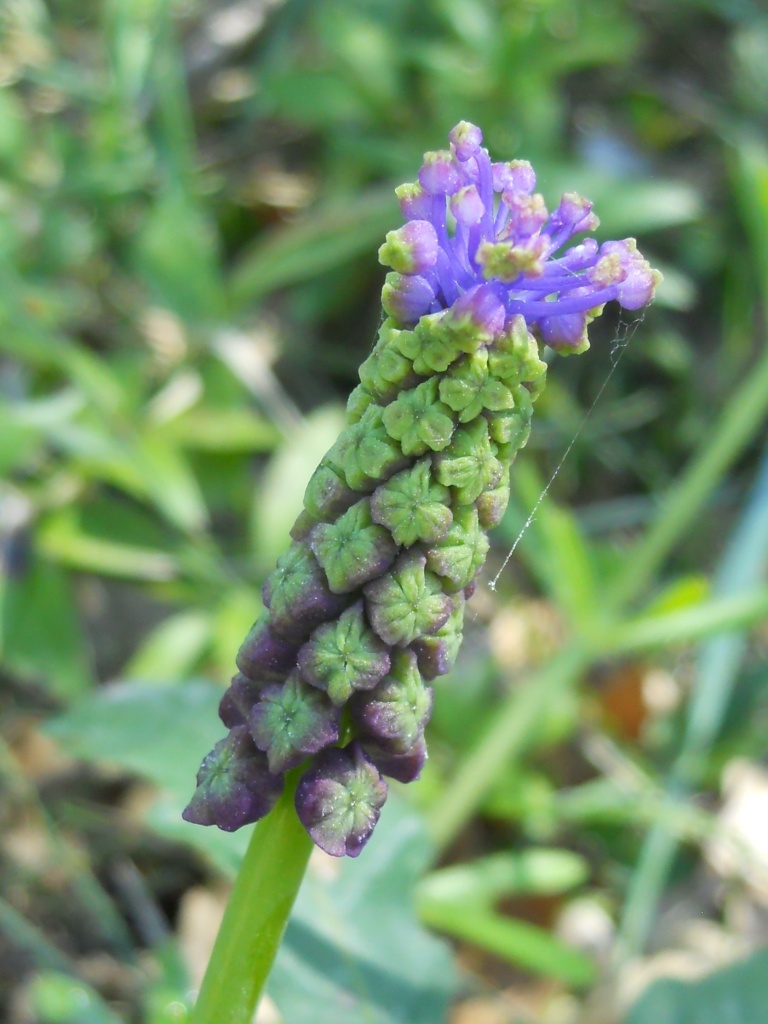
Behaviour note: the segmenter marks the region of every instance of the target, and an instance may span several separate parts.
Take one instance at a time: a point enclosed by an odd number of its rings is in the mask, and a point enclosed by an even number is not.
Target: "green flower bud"
[[[216,825],[224,831],[232,832],[266,815],[277,801],[284,787],[283,775],[271,775],[263,753],[256,749],[246,727],[239,726],[232,729],[226,738],[219,741],[203,761],[197,776],[197,789],[182,816],[187,821],[202,825]]]
[[[473,355],[463,358],[453,366],[439,384],[439,391],[442,401],[458,414],[459,422],[465,423],[475,419],[483,410],[498,411],[512,408],[514,401],[509,388],[489,375],[488,364],[488,351],[483,349]]]
[[[296,542],[279,558],[275,569],[266,582],[263,589],[264,604],[269,610],[270,627],[279,636],[289,640],[305,638],[317,625],[334,617],[343,609],[348,599],[330,592],[325,574],[305,542]]]
[[[488,416],[488,430],[489,436],[499,449],[503,446],[512,446],[516,449],[523,447],[527,441],[530,431],[530,419],[526,417],[524,413],[516,409],[510,409]]]
[[[420,638],[413,643],[412,648],[417,657],[419,670],[425,679],[430,680],[447,673],[453,668],[462,642],[466,601],[463,593],[458,593],[453,598],[453,607],[450,617],[434,634]]]
[[[379,400],[380,404],[385,404],[402,389],[410,387],[417,383],[418,378],[413,369],[412,361],[400,351],[398,340],[404,331],[394,327],[392,320],[387,320],[381,327],[377,343],[372,353],[361,365],[359,373],[362,386]]]
[[[424,685],[418,669],[416,655],[411,651],[401,651],[394,654],[391,671],[373,690],[356,696],[351,703],[352,718],[362,732],[362,738],[371,737],[380,742],[384,741],[392,752],[405,753],[415,745],[422,733],[430,714],[432,703],[432,690]]]
[[[387,795],[387,785],[378,770],[366,756],[358,743],[354,742],[343,749],[325,750],[316,756],[307,772],[303,775],[296,790],[295,804],[298,817],[316,845],[332,856],[358,856],[375,827]]]
[[[438,400],[438,383],[435,377],[405,392],[383,410],[383,422],[389,436],[399,442],[404,454],[410,456],[420,456],[430,450],[435,451],[443,450],[449,445],[454,428],[454,423],[448,408]]]
[[[484,490],[495,487],[504,475],[504,467],[495,456],[494,449],[490,441],[487,422],[482,416],[467,426],[457,429],[449,450],[437,456],[435,474],[439,482],[454,489],[458,503],[465,505],[473,504]]]
[[[255,745],[267,755],[270,773],[278,774],[298,765],[309,755],[337,741],[339,734],[338,713],[323,694],[303,681],[297,672],[293,672],[282,685],[268,686],[261,693],[259,702],[253,707],[248,720],[248,726]]]
[[[433,633],[443,625],[451,613],[452,605],[450,598],[443,594],[441,580],[431,572],[426,571],[426,556],[414,551],[401,556],[387,575],[364,586],[368,618],[375,631],[385,643],[391,646],[407,646],[419,637]]]
[[[304,495],[304,509],[317,521],[333,519],[352,505],[359,497],[347,484],[339,467],[332,464],[327,455],[311,476]]]
[[[444,583],[444,589],[459,591],[469,585],[485,561],[489,547],[489,541],[480,525],[477,510],[470,505],[457,510],[454,514],[452,524],[444,537],[426,551],[427,565],[430,570],[450,582],[450,588]]]
[[[345,430],[338,442],[335,454],[339,458],[347,485],[357,491],[373,490],[377,482],[386,479],[408,462],[399,446],[389,435],[382,422],[382,408],[376,405],[368,408],[358,422]]]
[[[346,421],[351,425],[357,423],[362,417],[365,412],[370,406],[379,404],[377,397],[370,390],[361,384],[354,388],[349,397],[346,407]]]
[[[385,526],[375,524],[371,517],[371,505],[369,499],[363,499],[354,505],[333,523],[316,525],[309,538],[309,546],[326,574],[330,588],[334,593],[341,594],[351,592],[370,580],[381,575],[394,561],[397,554],[397,545]]]
[[[547,365],[539,356],[538,344],[528,328],[523,315],[517,315],[511,319],[505,331],[497,340],[489,352],[489,372],[496,378],[512,388],[522,383],[528,384],[534,398],[540,394],[546,382]]]
[[[314,631],[309,641],[299,652],[298,663],[302,677],[313,686],[326,691],[333,705],[342,706],[355,691],[372,689],[390,669],[390,658],[386,644],[370,629],[364,615],[362,602],[358,602],[343,613],[336,622],[324,624]]]
[[[495,488],[484,491],[477,499],[475,504],[478,514],[480,524],[484,530],[489,530],[500,524],[507,507],[510,495],[510,485],[508,476],[506,473]]]
[[[411,360],[416,373],[425,376],[444,372],[457,357],[463,352],[471,353],[477,351],[481,343],[481,339],[476,329],[464,331],[456,320],[445,313],[438,313],[422,317],[412,331],[402,332],[395,341],[400,352]]]
[[[449,489],[431,479],[431,458],[421,459],[412,469],[402,470],[376,490],[371,499],[371,514],[374,521],[390,531],[396,544],[402,547],[411,547],[419,541],[429,543],[439,540],[446,535],[453,518],[451,510],[447,505],[450,495]]]

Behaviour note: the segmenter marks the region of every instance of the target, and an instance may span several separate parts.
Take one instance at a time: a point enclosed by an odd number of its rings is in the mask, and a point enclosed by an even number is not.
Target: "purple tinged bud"
[[[480,336],[490,341],[503,330],[506,316],[504,306],[490,285],[479,284],[466,292],[454,303],[450,314],[453,322],[457,325],[465,326],[472,329]]]
[[[233,728],[225,739],[219,741],[203,761],[197,776],[197,789],[182,816],[188,822],[207,826],[214,825],[225,831],[232,832],[265,816],[277,801],[283,790],[283,776],[270,773],[264,754],[257,750],[244,725]]]
[[[457,167],[453,156],[448,150],[424,153],[424,163],[418,174],[419,184],[432,196],[450,195],[457,191],[462,185],[462,177]]]
[[[234,701],[228,688],[222,696],[218,708],[218,713],[221,721],[228,730],[238,726],[246,724],[247,716],[242,713]]]
[[[428,312],[435,298],[435,288],[428,280],[418,274],[408,275],[389,273],[386,277],[382,293],[382,306],[387,314],[402,324],[413,324]]]
[[[510,495],[510,486],[508,474],[505,475],[496,487],[485,491],[478,498],[475,504],[478,514],[480,524],[484,529],[489,530],[499,525],[502,520],[508,504]],[[466,592],[468,588],[464,590],[466,597],[472,596]]]
[[[467,121],[461,121],[449,132],[449,138],[455,154],[458,159],[463,162],[476,155],[482,143],[482,132],[480,128]]]
[[[470,227],[480,223],[485,213],[485,207],[475,185],[470,185],[461,189],[450,197],[449,206],[458,224]]]
[[[372,742],[365,741],[361,744],[365,753],[378,770],[383,774],[405,784],[415,781],[419,778],[428,758],[427,745],[421,734],[411,748],[403,753],[395,753],[384,744],[376,744]]]
[[[408,220],[428,219],[431,215],[432,209],[432,196],[417,183],[405,183],[395,188],[395,193],[399,200],[402,214]]]
[[[369,499],[363,499],[351,508],[333,524],[319,524],[310,537],[310,547],[326,574],[331,590],[340,594],[349,593],[385,572],[396,559],[397,547],[390,534],[384,527],[373,522]]]
[[[332,520],[351,506],[359,497],[353,489],[349,487],[340,472],[324,460],[317,468],[310,479],[304,494],[304,505],[309,514],[319,520]]]
[[[588,318],[586,312],[577,313],[563,314],[557,316],[541,318],[538,323],[538,331],[543,341],[553,349],[560,351],[569,349],[583,351],[585,342],[588,346],[587,333]]]
[[[451,614],[452,606],[451,600],[442,591],[442,584],[439,577],[426,570],[426,557],[415,549],[400,556],[392,569],[385,576],[366,585],[364,591],[368,618],[374,630],[387,645],[404,647],[421,637],[435,632],[445,623]]]
[[[504,231],[504,236],[516,233],[522,236],[529,236],[540,230],[547,220],[549,216],[543,197],[538,193],[530,195],[508,190],[503,193],[502,200],[506,208],[510,210],[511,220],[510,224]]]
[[[314,631],[309,641],[299,653],[299,666],[302,677],[312,685],[326,692],[335,706],[343,706],[355,690],[372,689],[390,670],[390,657],[388,648],[370,628],[364,615],[362,602],[358,602],[342,614],[336,622],[324,624]]]
[[[531,193],[536,186],[536,175],[530,162],[523,160],[513,160],[508,162],[492,164],[492,175],[494,192],[503,192],[509,190],[521,193]]]
[[[300,780],[295,797],[295,804],[298,817],[316,845],[332,856],[358,856],[368,840],[378,820],[387,795],[387,786],[378,770],[365,755],[357,742],[345,748],[327,750],[315,758],[311,767]]]
[[[425,686],[418,668],[417,659],[413,651],[407,650],[393,653],[391,672],[372,690],[356,694],[350,703],[352,718],[361,731],[363,738],[371,738],[378,743],[383,743],[394,752],[404,753],[411,749],[422,733],[431,713],[433,692],[429,687]]]
[[[245,724],[252,708],[259,701],[264,686],[238,672],[233,678],[228,688],[223,695],[219,707],[219,717],[227,728]],[[295,654],[293,660],[295,664]]]
[[[621,241],[605,243],[600,250],[602,258],[618,259],[626,273],[617,289],[617,298],[623,308],[630,310],[635,310],[649,303],[654,298],[656,286],[661,282],[661,275],[657,270],[653,270],[637,249],[636,242],[632,237]]]
[[[439,247],[437,234],[431,222],[427,220],[411,220],[402,227],[387,233],[385,242],[379,249],[379,262],[402,274],[423,274],[435,266]]]
[[[336,742],[339,736],[338,712],[321,692],[307,685],[295,671],[282,686],[269,686],[263,690],[259,701],[251,711],[248,724],[255,745],[267,754],[269,769],[272,773],[281,773],[300,764],[308,756]]]
[[[560,203],[553,213],[549,225],[548,233],[554,236],[562,232],[566,235],[562,240],[563,242],[573,234],[582,232],[595,230],[599,225],[599,220],[592,211],[593,203],[585,198],[575,193],[567,193],[562,196]]]
[[[270,630],[281,638],[297,644],[304,640],[317,625],[338,615],[349,602],[345,595],[336,595],[330,590],[325,573],[315,558],[306,542],[294,542],[285,554],[278,560],[276,568],[263,586],[263,600],[270,613]]]
[[[240,648],[236,660],[237,666],[244,675],[258,682],[269,682],[284,678],[295,666],[298,649],[298,644],[278,636],[270,627],[268,614],[262,614],[252,627]]]

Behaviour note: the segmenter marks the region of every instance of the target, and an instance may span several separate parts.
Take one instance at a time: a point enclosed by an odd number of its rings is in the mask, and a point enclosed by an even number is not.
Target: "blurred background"
[[[768,922],[768,450],[765,444],[768,409],[768,13],[759,0],[240,0],[234,3],[158,0],[4,0],[0,14],[0,648],[0,1017],[14,1024],[179,1024],[202,968],[244,840],[180,822],[199,760],[221,733],[214,710],[241,640],[260,609],[260,585],[283,546],[310,472],[341,426],[344,402],[380,323],[378,244],[401,220],[392,187],[415,176],[424,150],[441,148],[458,119],[479,123],[494,159],[531,159],[548,204],[572,190],[594,199],[602,239],[632,236],[666,280],[643,318],[605,311],[584,357],[553,360],[530,444],[514,468],[512,506],[497,532],[458,668],[438,683],[427,770],[419,783],[392,793],[374,838],[357,863],[314,858],[259,1020],[322,1024],[752,1024],[765,1019]],[[573,437],[574,445],[495,590],[488,586]]]

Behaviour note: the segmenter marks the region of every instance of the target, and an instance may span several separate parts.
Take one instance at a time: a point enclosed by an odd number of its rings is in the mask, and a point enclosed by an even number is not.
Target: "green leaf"
[[[465,942],[472,944],[514,964],[543,975],[559,979],[572,986],[584,986],[594,980],[596,969],[592,960],[583,953],[567,945],[544,929],[514,918],[468,904],[430,904],[422,910],[422,920],[427,924]]]
[[[19,573],[7,579],[0,603],[0,647],[5,665],[22,675],[40,679],[53,694],[66,702],[87,693],[93,685],[92,668],[84,634],[76,610],[76,605],[67,574],[54,564],[33,555],[31,563]]]
[[[180,685],[173,684],[155,687],[133,681],[115,683],[101,688],[89,698],[48,723],[45,730],[72,756],[105,763],[145,777],[175,797],[180,812],[194,789],[194,779],[203,756],[223,734],[224,729],[218,720],[217,709],[222,689],[199,679]]]
[[[175,418],[158,428],[156,432],[164,438],[185,448],[215,452],[259,452],[268,451],[275,447],[281,436],[273,425],[244,408],[195,408]]]
[[[126,543],[86,532],[80,524],[74,508],[66,508],[47,517],[41,526],[38,535],[39,548],[49,557],[60,564],[76,569],[124,578],[157,581],[164,581],[174,578],[178,573],[178,567],[175,557],[164,551]]]
[[[766,986],[765,979],[768,968],[768,951],[760,950],[748,958],[692,982],[667,979],[658,980],[649,987],[631,1009],[623,1024],[727,1024],[754,1024],[765,1019]]]
[[[168,188],[159,198],[147,217],[135,244],[135,257],[138,271],[161,304],[177,312],[190,321],[216,319],[223,314],[223,300],[218,273],[217,243],[212,225],[198,207],[180,191]]]
[[[502,897],[520,894],[552,894],[564,892],[584,883],[589,875],[589,869],[584,858],[568,850],[535,848],[518,852],[503,852],[478,858],[468,863],[445,868],[432,872],[418,885],[418,902],[422,909],[448,903],[468,905],[489,904]]]
[[[191,609],[171,616],[154,629],[137,650],[124,670],[124,675],[137,680],[162,680],[187,677],[193,669],[210,642],[212,629],[211,617],[205,612]]]

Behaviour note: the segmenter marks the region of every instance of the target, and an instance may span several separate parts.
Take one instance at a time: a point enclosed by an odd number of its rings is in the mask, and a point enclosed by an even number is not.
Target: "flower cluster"
[[[220,716],[229,733],[202,762],[197,790],[184,814],[187,820],[232,831],[267,814],[282,792],[286,771],[302,768],[295,799],[297,814],[315,843],[330,854],[356,856],[372,833],[388,791],[384,775],[406,783],[418,777],[427,757],[424,734],[434,695],[429,683],[452,668],[460,645],[465,608],[488,550],[487,531],[500,521],[508,502],[510,465],[528,437],[533,404],[544,386],[546,370],[536,342],[576,352],[587,347],[586,328],[609,299],[633,310],[650,301],[659,276],[639,254],[632,239],[599,245],[589,238],[559,254],[572,236],[597,226],[590,202],[567,194],[551,215],[534,189],[535,176],[528,162],[491,163],[477,127],[462,121],[450,134],[451,149],[427,154],[417,182],[397,189],[406,224],[388,235],[379,257],[390,268],[381,299],[387,316],[348,403],[346,428],[312,475],[289,547],[264,585],[264,611],[239,650],[236,674],[220,704]]]

